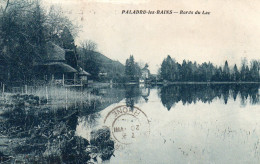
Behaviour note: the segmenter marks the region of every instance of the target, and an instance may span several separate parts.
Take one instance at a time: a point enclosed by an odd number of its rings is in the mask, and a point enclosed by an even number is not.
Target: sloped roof
[[[45,60],[46,61],[65,61],[65,50],[59,46],[55,44],[54,43],[49,41],[50,42],[47,42],[46,46],[46,50],[47,54]]]
[[[66,64],[62,62],[51,62],[43,64],[43,66],[49,66],[51,72],[56,73],[61,73],[65,72],[70,73],[76,73],[77,71],[77,70],[67,64]]]
[[[91,74],[87,72],[80,67],[79,70],[79,75],[84,76],[85,75],[86,76],[90,76]]]

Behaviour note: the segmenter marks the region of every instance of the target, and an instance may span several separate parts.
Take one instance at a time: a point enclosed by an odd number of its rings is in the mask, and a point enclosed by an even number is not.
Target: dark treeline
[[[223,99],[225,104],[227,104],[228,100],[231,99],[236,100],[239,95],[241,99],[241,104],[245,104],[247,99],[249,98],[251,104],[255,104],[259,103],[259,92],[258,94],[259,85],[257,84],[227,84],[203,85],[205,84],[197,85],[192,85],[186,84],[188,85],[173,85],[165,86],[160,89],[160,95],[162,104],[169,110],[173,107],[176,103],[181,102],[184,104],[198,103],[196,102],[200,101],[204,103],[210,103],[216,98]]]
[[[79,29],[64,13],[61,8],[58,6],[43,7],[41,0],[4,0],[0,2],[0,82],[2,82],[10,84],[16,82],[19,84],[30,84],[37,80],[41,79],[39,73],[35,67],[38,63],[42,63],[48,54],[47,50],[50,42],[63,48],[66,52],[64,62],[77,70],[83,69],[91,74],[90,78],[94,80],[102,80],[100,73],[111,79],[104,80],[119,79],[122,75],[124,71],[124,66],[120,63],[112,60],[97,52],[96,53],[97,44],[89,40],[83,41],[81,45],[77,46],[74,41]]]
[[[208,82],[212,81],[219,82],[237,82],[246,81],[255,82],[259,82],[260,78],[259,74],[260,68],[260,62],[256,60],[251,61],[250,65],[248,65],[246,59],[243,60],[240,68],[235,63],[234,67],[230,67],[227,61],[225,61],[224,66],[220,67],[214,66],[211,62],[199,64],[195,62],[188,61],[184,60],[181,64],[177,62],[169,56],[163,60],[161,65],[160,74],[161,79],[166,80],[172,82],[180,81],[181,82]]]

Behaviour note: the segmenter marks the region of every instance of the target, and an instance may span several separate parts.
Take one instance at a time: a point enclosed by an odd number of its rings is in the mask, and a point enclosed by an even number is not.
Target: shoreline
[[[260,84],[260,82],[161,82],[160,84]],[[160,83],[156,83],[158,84]]]
[[[92,89],[97,88],[109,87],[116,86],[124,86],[124,85],[128,86],[135,85],[145,86],[154,85],[152,86],[161,85],[209,85],[220,84],[218,85],[225,84],[231,84],[235,85],[240,84],[260,84],[260,82],[215,82],[211,81],[213,82],[160,82],[142,83],[137,82],[123,83],[117,83],[97,82],[91,83],[85,86],[81,86],[80,87]],[[6,93],[10,92],[10,89],[8,90],[7,88],[15,88],[19,90],[19,91],[23,93],[27,93],[26,89],[30,88],[31,87],[56,87],[56,86],[60,88],[78,88],[79,86],[68,86],[50,85],[44,85],[40,86],[36,85],[34,86],[26,85],[22,85],[20,86],[5,86],[0,88],[0,93]]]
[[[181,84],[260,84],[260,82],[159,82],[155,83],[157,82],[149,83],[135,83],[131,82],[133,83],[112,83],[114,84],[118,84],[133,85],[139,85],[137,84],[142,85],[140,84],[145,85],[166,85]]]

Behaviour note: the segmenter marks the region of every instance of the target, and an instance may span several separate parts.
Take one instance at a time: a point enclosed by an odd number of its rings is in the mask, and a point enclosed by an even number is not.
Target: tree
[[[89,55],[91,56],[86,60],[84,67],[84,69],[90,73],[91,74],[91,78],[94,80],[99,80],[100,67],[98,62],[97,61],[96,57],[95,57],[94,53],[90,53]]]
[[[126,80],[131,81],[138,81],[140,77],[141,73],[141,70],[137,63],[135,61],[133,55],[130,55],[129,59],[126,60],[125,69],[125,74]]]
[[[64,49],[74,50],[75,48],[74,38],[73,37],[69,29],[65,26],[62,32],[61,33],[60,42],[61,40],[62,46]]]
[[[78,55],[76,49],[75,42],[74,44],[74,39],[69,29],[65,26],[61,34],[60,40],[62,47],[66,50],[66,54],[65,56],[67,64],[68,64],[73,67],[76,68],[78,67]]]
[[[50,12],[46,13],[46,19],[45,23],[47,27],[48,32],[46,38],[49,40],[47,41],[52,41],[58,45],[62,46],[62,42],[61,44],[60,39],[61,34],[64,30],[64,27],[66,27],[70,33],[73,37],[73,38],[76,37],[79,29],[79,26],[74,25],[63,13],[63,11],[61,7],[56,5],[52,5],[49,9],[49,11]]]
[[[233,81],[239,81],[240,79],[240,74],[238,70],[237,65],[235,64],[233,69],[232,80]]]
[[[97,47],[97,45],[94,41],[90,40],[86,40],[82,42],[81,43],[81,47],[86,50],[89,51],[96,51]]]
[[[255,60],[252,60],[251,63],[250,72],[250,76],[252,79],[252,81],[259,81],[260,80],[259,76],[260,76],[259,74],[260,68],[259,62]]]
[[[180,78],[178,78],[179,74],[178,62],[177,64],[174,59],[173,59],[168,55],[166,59],[165,58],[161,65],[161,77],[166,80],[171,81],[176,81]]]
[[[0,34],[3,41],[1,45],[2,54],[8,62],[6,70],[8,73],[8,78],[11,82],[18,81],[24,83],[28,83],[32,81],[33,75],[33,63],[36,59],[41,57],[44,53],[45,48],[44,25],[44,13],[40,6],[39,1],[22,1],[24,0],[12,1],[12,3],[8,0],[5,8],[1,17]]]
[[[243,59],[242,60],[241,73],[241,81],[246,81],[247,71],[246,69],[247,65],[247,59],[245,58]]]
[[[61,46],[61,33],[66,31],[62,29],[64,28],[66,24],[70,32],[75,29],[72,24],[61,12],[55,11],[55,13],[52,7],[49,14],[45,12],[41,5],[40,0],[29,0],[31,1],[23,0],[5,0],[5,4],[1,3],[0,14],[0,54],[7,64],[5,66],[5,71],[7,75],[7,78],[10,82],[19,81],[19,83],[28,83],[32,82],[35,74],[38,74],[34,70],[34,63],[41,61],[46,53],[46,41],[52,41]]]
[[[222,77],[223,81],[229,81],[230,79],[230,70],[228,64],[228,63],[226,60],[225,63],[223,70],[223,79]]]
[[[94,80],[99,80],[99,76],[101,63],[99,63],[96,54],[97,53],[93,51],[89,51],[86,46],[82,45],[78,51],[79,51],[79,58],[78,64],[91,74],[91,78]]]

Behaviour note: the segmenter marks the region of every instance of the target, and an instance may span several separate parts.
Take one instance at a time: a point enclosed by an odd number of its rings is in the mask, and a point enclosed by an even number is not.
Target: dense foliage
[[[245,58],[242,62],[241,70],[235,64],[233,68],[229,66],[227,61],[225,61],[224,67],[219,67],[215,66],[210,62],[206,63],[198,64],[194,62],[183,60],[182,64],[177,62],[168,55],[167,58],[163,60],[160,71],[160,75],[163,80],[174,82],[178,81],[183,82],[208,82],[212,81],[223,82],[230,82],[248,81],[259,82],[260,78],[259,74],[260,68],[260,62],[255,60],[251,61],[250,65],[249,67]]]
[[[131,56],[126,60],[125,67],[125,80],[129,82],[130,81],[134,82],[138,81],[141,75],[141,70],[139,66],[135,61],[133,55],[129,55]]]
[[[34,75],[34,63],[41,60],[45,54],[47,41],[51,41],[64,48],[71,49],[75,48],[73,37],[71,34],[77,31],[69,19],[63,15],[61,10],[56,7],[52,6],[47,10],[49,11],[44,10],[39,0],[5,0],[0,3],[1,7],[0,14],[0,55],[1,65],[0,70],[1,74],[0,79],[2,81],[12,81],[10,82],[18,81],[21,83],[29,83],[33,81]]]
[[[123,76],[124,70],[124,65],[117,61],[112,60],[102,54],[98,52],[93,50],[89,50],[89,49],[82,46],[77,49],[77,51],[79,55],[79,62],[78,64],[85,70],[89,73],[91,74],[91,79],[97,81],[106,81],[113,80],[113,82],[121,82]]]

